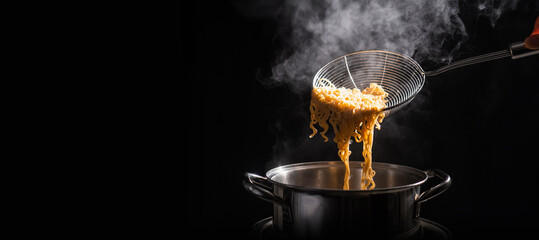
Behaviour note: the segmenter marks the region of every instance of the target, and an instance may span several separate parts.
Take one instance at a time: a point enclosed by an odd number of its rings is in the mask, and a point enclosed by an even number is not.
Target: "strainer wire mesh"
[[[373,50],[352,53],[342,56],[333,60],[320,69],[315,76],[313,82],[313,87],[359,88],[361,90],[367,87],[372,83],[378,84],[388,93],[386,115],[393,111],[401,108],[412,100],[415,96],[422,88],[425,80],[425,73],[418,63],[409,57],[394,52]]]

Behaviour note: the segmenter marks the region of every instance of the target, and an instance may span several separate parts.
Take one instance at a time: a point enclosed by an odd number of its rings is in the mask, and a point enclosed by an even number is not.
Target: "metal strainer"
[[[532,55],[539,53],[539,50],[530,50],[524,47],[524,43],[513,43],[509,49],[482,55],[458,61],[433,71],[425,72],[417,62],[408,56],[388,51],[375,50],[361,51],[348,54],[335,59],[330,62],[320,69],[316,74],[313,81],[313,87],[339,87],[364,89],[372,83],[380,85],[388,94],[387,98],[388,102],[385,111],[386,116],[395,111],[399,110],[413,100],[413,99],[423,87],[426,76],[432,76],[460,67],[510,56],[514,59]]]

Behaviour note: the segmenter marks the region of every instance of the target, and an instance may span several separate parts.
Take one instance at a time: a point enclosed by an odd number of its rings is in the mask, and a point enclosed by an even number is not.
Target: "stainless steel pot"
[[[265,177],[250,173],[245,174],[244,186],[249,192],[262,199],[274,204],[274,211],[273,220],[274,228],[285,236],[302,239],[328,239],[338,237],[352,237],[360,239],[404,239],[413,237],[419,228],[420,204],[445,191],[451,184],[451,177],[440,170],[435,169],[423,171],[410,167],[392,164],[373,162],[373,168],[376,172],[374,179],[377,188],[370,190],[360,190],[359,184],[362,170],[361,162],[350,162],[351,175],[350,190],[342,190],[345,169],[343,162],[307,162],[276,167],[267,172]],[[420,186],[433,177],[441,178],[441,183],[423,192],[420,191]]]

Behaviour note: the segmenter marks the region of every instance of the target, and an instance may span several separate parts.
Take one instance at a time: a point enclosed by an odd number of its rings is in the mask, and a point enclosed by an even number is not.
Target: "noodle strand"
[[[363,169],[360,184],[363,190],[375,188],[375,184],[373,179],[375,172],[372,168],[372,146],[373,142],[374,128],[380,129],[380,124],[385,116],[383,112],[387,102],[384,98],[388,95],[379,85],[372,83],[362,91],[356,88],[352,89],[340,88],[336,88],[328,79],[321,79],[324,83],[324,87],[317,87],[313,88],[310,108],[311,115],[310,127],[313,132],[309,137],[314,137],[318,131],[314,125],[317,124],[324,130],[320,133],[326,143],[329,139],[325,134],[329,129],[328,120],[331,125],[335,134],[334,141],[339,149],[338,155],[345,165],[346,170],[345,173],[343,189],[348,190],[350,177],[349,157],[352,153],[349,149],[350,142],[354,140],[358,143],[363,141],[363,156],[365,161],[362,165]]]

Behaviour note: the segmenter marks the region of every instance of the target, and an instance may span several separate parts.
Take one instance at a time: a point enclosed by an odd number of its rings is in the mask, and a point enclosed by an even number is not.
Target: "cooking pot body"
[[[284,200],[286,204],[274,204],[273,224],[275,228],[285,235],[303,239],[330,239],[336,236],[355,236],[364,239],[373,239],[402,238],[413,235],[419,226],[419,210],[415,200],[420,192],[420,187],[416,186],[389,192],[371,193],[362,192],[353,194],[322,194],[297,190],[276,185],[273,193]]]
[[[245,188],[256,196],[274,204],[273,227],[283,235],[296,239],[333,239],[337,237],[351,237],[361,239],[406,239],[413,238],[419,228],[419,214],[421,204],[443,192],[450,186],[451,182],[449,175],[437,169],[423,171],[405,166],[377,162],[373,163],[373,168],[376,172],[374,179],[377,188],[370,190],[360,190],[360,181],[362,169],[361,162],[350,162],[351,177],[350,182],[350,190],[342,190],[344,171],[344,165],[340,162],[309,162],[282,166],[268,171],[265,178],[251,173],[246,173]],[[420,186],[431,177],[436,177],[442,180],[439,184],[421,193]]]

